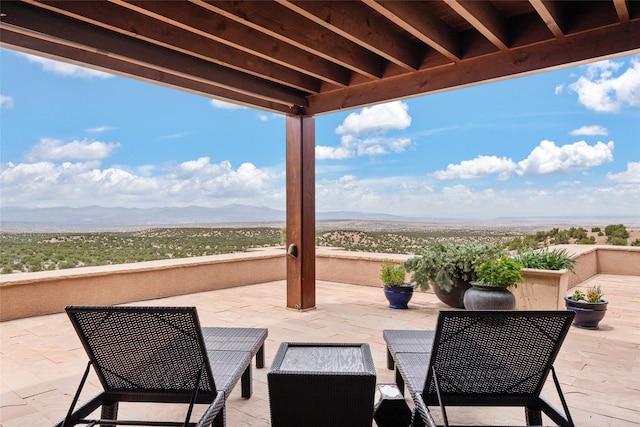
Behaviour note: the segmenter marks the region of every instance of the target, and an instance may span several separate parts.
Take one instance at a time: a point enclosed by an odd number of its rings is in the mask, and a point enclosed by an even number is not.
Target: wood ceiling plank
[[[249,27],[186,1],[137,1],[113,0],[114,4],[104,8],[105,1],[85,2],[103,12],[91,14],[74,10],[85,22],[72,18],[71,6],[62,14],[44,9],[38,0],[20,2],[0,1],[0,28],[13,42],[1,40],[2,46],[54,56],[70,62],[101,68],[136,78],[286,114],[318,114],[446,90],[601,58],[640,51],[640,9],[635,2],[613,3],[620,0],[557,2],[534,0],[491,3],[499,11],[468,11],[497,37],[502,37],[494,22],[497,16],[507,23],[507,51],[501,51],[447,5],[445,1],[396,1],[318,2],[314,8],[316,38],[324,37],[322,31],[354,41],[385,25],[414,45],[424,47],[418,54],[421,63],[415,72],[381,55],[386,66],[380,79],[372,79]],[[316,80],[315,90],[305,90],[311,84],[289,79],[299,75]],[[379,40],[386,31],[378,30],[376,41],[362,46],[391,49]],[[273,75],[283,68],[268,69],[269,62],[296,72],[292,75]],[[282,4],[307,4],[297,0],[276,0],[270,3],[282,11]],[[361,18],[364,22],[348,35],[350,22],[357,23]],[[129,10],[118,17],[117,5],[126,4]],[[369,13],[348,15],[349,6]],[[252,58],[263,62],[247,73]],[[283,48],[298,49],[297,54],[282,52]],[[231,58],[235,48],[242,52],[237,59]],[[45,0],[49,8],[54,9],[57,2]],[[311,20],[311,6],[302,15]],[[326,11],[343,14],[327,16]],[[627,14],[630,20],[620,24]]]
[[[509,24],[510,44],[512,49],[522,47],[528,45],[548,42],[555,38],[561,38],[554,35],[549,27],[543,22],[541,17],[535,11],[521,16],[517,16],[509,20]]]
[[[559,38],[564,37],[565,32],[563,19],[561,11],[561,7],[559,3],[555,1],[541,0],[531,0],[529,1],[543,21],[551,31],[555,37]]]
[[[620,21],[621,23],[625,23],[630,21],[630,15],[628,7],[628,1],[626,0],[612,0],[614,1],[614,5]]]
[[[359,2],[345,2],[341,1],[331,2],[303,1],[275,0],[282,5],[351,41],[361,45],[391,62],[406,70],[417,70],[420,64],[424,47],[403,36],[391,27],[386,19],[370,12],[369,8],[363,7]]]
[[[507,28],[507,21],[502,17],[497,9],[490,2],[472,1],[444,0],[454,11],[467,21],[500,50],[506,51],[509,47],[509,40]]]
[[[332,31],[326,31],[326,28],[286,7],[273,2],[254,1],[243,2],[190,0],[195,4],[204,8],[255,30],[259,31],[285,43],[318,56],[373,79],[381,78],[384,67],[384,60],[372,52]]]
[[[134,1],[110,0],[115,3],[162,21],[226,44],[235,48],[293,69],[339,86],[347,86],[351,78],[351,71],[327,60],[315,56],[296,47],[287,44],[270,36],[208,11],[192,3],[183,1]],[[251,43],[246,42],[251,39]]]
[[[415,7],[421,3],[397,1],[388,1],[362,0],[364,4],[370,7],[395,24],[452,61],[455,62],[459,61],[461,56],[461,49],[458,34],[438,18],[430,13],[425,7]]]
[[[603,28],[609,26],[613,26],[621,24],[613,1],[584,1],[580,2],[572,1],[563,1],[559,3],[563,10],[562,15],[565,19],[565,26],[564,30],[567,35],[574,35],[585,32],[589,32],[596,28]]]
[[[61,0],[49,1],[26,1],[71,17],[80,20],[183,53],[271,81],[310,93],[317,93],[320,89],[320,81],[315,78],[256,56],[244,52],[222,43],[185,30],[170,24],[158,25],[158,21],[150,17],[109,2],[65,1]]]
[[[290,105],[308,105],[304,93],[242,73],[158,46],[79,21],[21,2],[1,2],[0,11],[3,15],[0,27],[11,29],[12,27],[22,28],[42,35],[42,40],[48,40],[81,48],[161,71],[225,88],[269,101]]]
[[[640,53],[640,20],[612,27],[605,27],[561,39],[496,53],[467,60],[453,65],[424,70],[392,78],[381,84],[377,82],[371,82],[359,86],[316,95],[309,98],[310,104],[306,111],[309,115],[332,112],[415,96],[419,96],[472,85],[540,72],[544,70],[572,66],[598,59],[630,54]]]

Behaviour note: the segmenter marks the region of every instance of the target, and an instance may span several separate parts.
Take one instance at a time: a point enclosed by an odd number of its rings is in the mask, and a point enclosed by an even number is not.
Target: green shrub
[[[393,262],[389,261],[385,261],[382,265],[380,277],[383,283],[388,286],[399,286],[403,285],[405,280],[406,272],[405,268],[401,265],[396,266]]]
[[[575,243],[579,244],[595,244],[595,237],[593,236],[588,236],[590,237],[586,237],[582,238]]]
[[[525,268],[548,270],[559,270],[566,269],[572,272],[574,272],[575,259],[569,255],[566,249],[556,249],[550,250],[547,248],[536,251],[531,251],[518,254],[513,259]]]
[[[475,268],[477,276],[476,281],[481,284],[489,286],[494,286],[517,287],[517,284],[523,281],[523,278],[520,271],[523,267],[520,263],[512,259],[505,257],[499,259],[486,262],[480,265]]]
[[[556,244],[568,244],[570,241],[570,236],[568,231],[566,230],[561,230],[556,236],[554,242]]]
[[[626,246],[627,244],[627,240],[626,238],[618,237],[609,237],[608,239],[608,243],[612,244],[610,245],[621,246]]]
[[[475,266],[490,260],[495,259],[503,254],[503,250],[497,245],[471,243],[471,244],[459,244],[448,242],[431,242],[420,256],[413,257],[404,262],[406,270],[413,273],[410,281],[415,283],[423,290],[427,290],[431,282],[436,283],[443,291],[450,292],[458,280],[468,282],[476,279]]]
[[[605,227],[605,233],[608,237],[610,241],[613,238],[622,238],[626,240],[629,236],[629,234],[626,228],[623,224],[616,224],[614,225],[609,225]]]

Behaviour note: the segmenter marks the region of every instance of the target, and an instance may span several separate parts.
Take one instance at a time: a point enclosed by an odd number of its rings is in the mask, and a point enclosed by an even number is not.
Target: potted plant
[[[542,270],[561,270],[565,269],[572,272],[576,272],[574,266],[576,261],[566,250],[557,248],[552,250],[546,249],[523,252],[516,255],[513,259],[523,265],[523,268],[537,269]]]
[[[604,318],[607,309],[608,301],[603,299],[603,294],[600,285],[595,285],[588,288],[586,293],[580,290],[575,290],[571,296],[565,296],[565,304],[567,309],[575,312],[575,316],[573,324],[577,327],[587,329],[598,329],[600,321]]]
[[[435,295],[444,303],[455,308],[464,308],[463,298],[465,291],[471,287],[470,282],[476,279],[475,266],[492,259],[499,257],[504,251],[497,245],[493,245],[473,243],[464,245],[450,242],[431,242],[420,255],[410,258],[403,264],[408,272],[412,273],[411,282],[417,284],[421,290],[428,290],[431,282]]]
[[[412,297],[414,288],[412,284],[405,282],[406,272],[404,265],[396,265],[391,261],[387,260],[382,265],[380,277],[384,285],[384,293],[389,303],[389,308],[400,309],[408,309],[408,303]]]
[[[499,309],[510,310],[515,308],[515,296],[507,289],[510,287],[517,287],[517,284],[523,281],[523,277],[520,271],[523,268],[521,264],[513,259],[504,256],[499,259],[488,261],[476,267],[477,280],[470,283],[473,286],[465,293],[464,300],[465,308],[472,310],[484,310]]]

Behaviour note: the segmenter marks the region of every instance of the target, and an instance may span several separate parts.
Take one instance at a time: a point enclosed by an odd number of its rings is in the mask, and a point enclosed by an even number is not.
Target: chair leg
[[[399,370],[397,369],[395,370],[396,384],[400,392],[404,397],[405,394],[405,384],[401,374]]]
[[[256,362],[256,368],[260,369],[264,367],[264,343],[259,349],[257,353],[256,354],[256,359],[255,364]]]
[[[533,408],[525,407],[525,415],[527,426],[539,426],[543,425],[542,420],[542,414],[540,408]]]
[[[250,363],[242,375],[241,380],[241,394],[243,398],[250,398],[252,395],[252,368]]]
[[[101,419],[108,420],[116,420],[118,411],[118,402],[109,405],[105,404],[102,406],[101,413]],[[116,427],[116,424],[105,424],[107,425],[102,425],[102,427]]]
[[[426,425],[420,414],[415,408],[412,414],[412,420],[411,427],[426,427]]]
[[[212,427],[225,427],[225,423],[226,413],[225,415],[226,410],[226,406],[223,406],[215,417],[212,423]]]
[[[395,365],[394,360],[390,351],[389,350],[388,346],[387,349],[387,369],[392,370],[394,369]]]

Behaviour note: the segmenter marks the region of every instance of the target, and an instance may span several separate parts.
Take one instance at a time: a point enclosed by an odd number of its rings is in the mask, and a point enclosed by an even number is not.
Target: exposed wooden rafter
[[[640,3],[623,0],[581,1],[531,0],[497,1],[438,0],[429,1],[367,0],[333,2],[292,0],[256,1],[179,0],[173,1],[145,0],[80,1],[76,0],[7,0],[1,2],[0,45],[153,82],[278,113],[313,115],[450,89],[487,81],[640,51]]]

